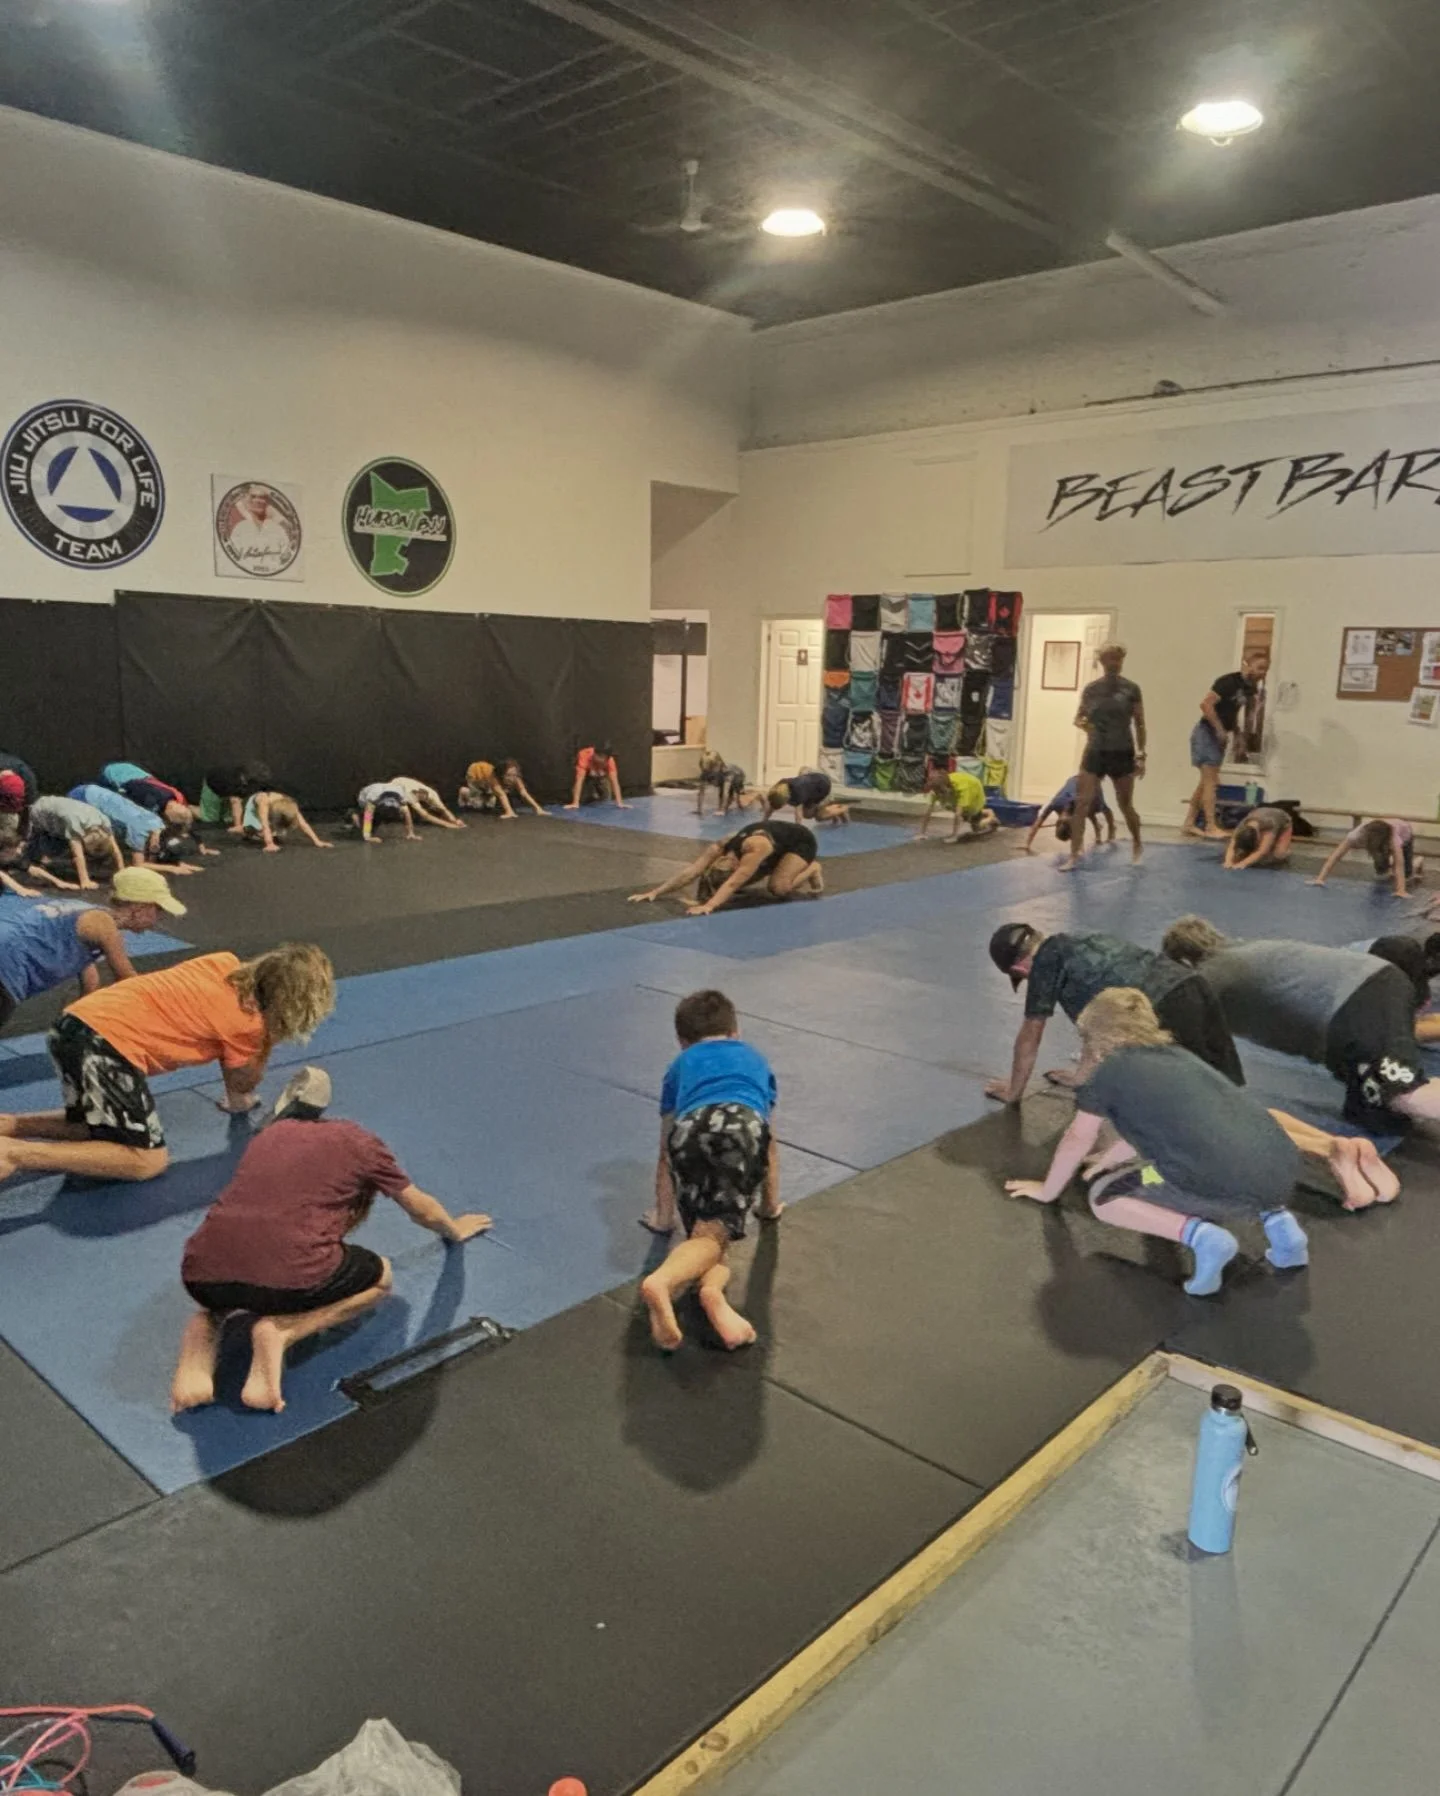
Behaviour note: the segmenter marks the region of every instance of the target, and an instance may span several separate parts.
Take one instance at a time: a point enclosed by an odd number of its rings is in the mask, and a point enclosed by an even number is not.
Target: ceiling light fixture
[[[1263,112],[1249,101],[1234,98],[1201,102],[1185,113],[1179,121],[1179,128],[1187,133],[1207,139],[1217,146],[1226,146],[1235,138],[1249,134],[1260,128],[1264,121]]]
[[[772,236],[795,238],[814,236],[826,232],[825,220],[810,208],[781,208],[771,212],[762,222],[761,229]]]

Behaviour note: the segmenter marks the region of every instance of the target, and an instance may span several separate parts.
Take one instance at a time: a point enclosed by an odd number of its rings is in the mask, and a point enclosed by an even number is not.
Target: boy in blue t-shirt
[[[661,1140],[656,1175],[656,1203],[641,1222],[654,1233],[668,1235],[674,1230],[677,1211],[687,1236],[640,1285],[656,1346],[669,1353],[683,1340],[673,1301],[684,1289],[696,1284],[700,1303],[723,1345],[733,1350],[753,1343],[756,1329],[725,1299],[731,1272],[727,1259],[729,1243],[745,1238],[747,1215],[759,1196],[759,1217],[770,1222],[780,1216],[778,1157],[770,1122],[778,1093],[774,1073],[762,1055],[739,1039],[736,1007],[723,993],[707,989],[682,998],[675,1012],[675,1029],[682,1051],[666,1071],[661,1094]]]
[[[1058,841],[1068,843],[1071,838],[1074,812],[1078,794],[1078,775],[1072,775],[1037,816],[1019,853],[1032,854],[1035,838],[1051,817],[1055,817],[1055,833]],[[1116,830],[1115,818],[1104,798],[1103,791],[1097,791],[1090,814],[1090,821],[1095,831],[1096,845],[1100,845],[1102,820],[1108,823],[1108,841],[1114,843]]]

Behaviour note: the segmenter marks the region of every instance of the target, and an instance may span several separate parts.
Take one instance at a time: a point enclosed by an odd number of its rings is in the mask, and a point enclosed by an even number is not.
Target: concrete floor
[[[726,1796],[863,1796],[891,1789],[915,1796],[1029,1796],[1046,1789],[1103,1796],[1409,1796],[1432,1787],[1440,1750],[1440,1485],[1262,1418],[1253,1423],[1261,1453],[1245,1473],[1236,1548],[1229,1557],[1192,1563],[1183,1540],[1194,1439],[1205,1397],[1169,1382],[990,1546],[720,1785]]]

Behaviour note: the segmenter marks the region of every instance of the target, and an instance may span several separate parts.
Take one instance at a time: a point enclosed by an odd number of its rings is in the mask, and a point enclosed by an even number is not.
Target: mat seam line
[[[1338,1710],[1366,1663],[1373,1649],[1414,1579],[1440,1533],[1440,1517],[1437,1517],[1415,1558],[1319,1722],[1277,1795],[1288,1796]]]
[[[899,1441],[855,1417],[846,1415],[795,1387],[776,1375],[762,1371],[762,1379],[803,1404],[853,1429],[915,1461],[977,1492],[976,1502],[994,1486],[971,1478]]]
[[[196,1486],[185,1486],[174,1492],[166,1492],[152,1486],[155,1494],[114,1515],[92,1524],[78,1533],[40,1549],[17,1560],[0,1570],[0,1586],[12,1574],[32,1565],[53,1554],[68,1550],[105,1529],[119,1524],[148,1509],[180,1495],[182,1491]],[[200,1483],[208,1486],[209,1479]]]

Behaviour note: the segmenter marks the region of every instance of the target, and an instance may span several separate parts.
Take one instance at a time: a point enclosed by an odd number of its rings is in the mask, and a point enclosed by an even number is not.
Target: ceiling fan
[[[682,208],[678,217],[650,224],[635,224],[632,228],[642,234],[656,236],[681,236],[694,239],[705,238],[720,242],[738,242],[755,238],[758,232],[758,223],[733,213],[719,220],[715,218],[699,184],[700,164],[698,158],[687,158],[680,163],[682,182]]]

